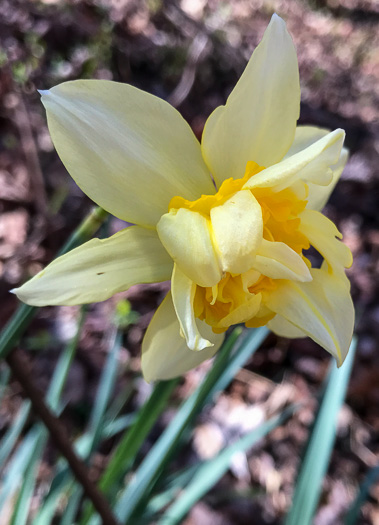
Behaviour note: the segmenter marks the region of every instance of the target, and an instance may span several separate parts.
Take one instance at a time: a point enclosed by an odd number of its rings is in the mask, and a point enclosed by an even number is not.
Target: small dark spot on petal
[[[103,272],[98,272],[97,275],[102,275],[105,273]]]

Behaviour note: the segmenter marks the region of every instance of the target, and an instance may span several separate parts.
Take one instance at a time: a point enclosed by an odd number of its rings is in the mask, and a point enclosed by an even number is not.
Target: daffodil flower
[[[15,292],[22,301],[35,305],[70,305],[101,301],[136,284],[171,280],[171,291],[157,310],[147,330],[142,347],[142,369],[147,380],[166,379],[182,374],[215,354],[224,339],[224,333],[232,325],[243,322],[248,328],[266,325],[277,334],[289,337],[310,337],[332,354],[340,366],[347,353],[352,334],[354,312],[345,270],[352,262],[351,252],[340,240],[341,235],[334,224],[320,212],[339,178],[347,158],[347,151],[343,149],[344,131],[340,129],[330,132],[321,128],[296,126],[300,105],[299,73],[295,48],[282,19],[274,15],[260,43],[225,105],[217,108],[207,120],[200,146],[188,125],[176,110],[163,100],[127,85],[101,80],[67,82],[42,93],[50,133],[57,151],[68,171],[86,194],[104,209],[133,225],[104,240],[94,239],[58,258]],[[322,255],[323,262],[320,268],[313,268],[307,255],[310,245]]]

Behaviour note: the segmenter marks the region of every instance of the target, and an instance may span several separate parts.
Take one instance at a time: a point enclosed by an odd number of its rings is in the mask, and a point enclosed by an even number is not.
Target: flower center
[[[229,197],[238,191],[240,191],[245,183],[254,175],[264,170],[266,168],[260,166],[254,162],[248,162],[244,177],[240,179],[233,179],[231,178],[224,181],[215,195],[203,195],[198,199],[194,201],[190,201],[178,196],[172,198],[169,204],[169,210],[183,208],[201,213],[209,217],[211,209],[217,206],[220,206],[226,202]]]
[[[224,181],[215,195],[205,195],[192,202],[178,196],[174,197],[169,204],[169,213],[176,214],[183,209],[200,214],[203,218],[216,254],[221,261],[222,271],[217,283],[212,286],[201,286],[198,281],[194,301],[194,311],[196,317],[207,322],[216,333],[225,332],[230,325],[243,322],[249,327],[262,326],[276,315],[265,305],[267,294],[277,287],[278,279],[287,278],[274,268],[279,265],[277,255],[264,253],[269,249],[282,250],[286,248],[292,257],[298,258],[303,266],[311,267],[310,263],[302,253],[309,248],[308,239],[299,231],[300,221],[299,214],[305,209],[308,188],[305,183],[299,183],[299,186],[276,191],[272,188],[262,188],[244,189],[244,185],[251,177],[265,169],[254,162],[248,162],[244,177],[240,179],[229,179]],[[239,268],[237,255],[229,268],[225,262],[226,258],[222,235],[217,229],[217,207],[224,208],[229,205],[249,201],[250,198],[258,209],[259,219],[255,228],[260,231],[257,247],[248,262],[240,265],[241,270],[235,271]],[[244,224],[250,216],[243,208],[235,225],[235,234],[238,238],[238,230],[244,228]],[[228,223],[228,211],[224,220],[226,230]],[[190,236],[188,242],[188,256],[191,249]],[[254,230],[255,226],[250,224],[246,227]],[[231,207],[232,213],[236,211]]]

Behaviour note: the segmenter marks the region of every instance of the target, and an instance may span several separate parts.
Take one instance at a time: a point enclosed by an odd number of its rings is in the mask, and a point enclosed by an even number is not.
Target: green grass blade
[[[0,404],[6,391],[6,389],[8,385],[10,377],[10,371],[9,367],[4,365],[4,366],[0,371]]]
[[[75,517],[79,508],[83,492],[81,487],[77,486],[74,492],[70,493],[67,506],[64,512],[61,520],[59,525],[73,525],[75,522]]]
[[[184,486],[188,485],[198,470],[200,463],[191,466],[169,477],[164,484],[163,491],[151,498],[143,514],[143,520],[149,521],[154,521],[154,517],[165,507],[175,499]]]
[[[77,483],[73,482],[71,474],[65,469],[62,476],[61,473],[57,474],[54,479],[47,496],[44,500],[43,503],[39,509],[37,515],[33,521],[33,525],[51,525],[53,522],[53,518],[57,507],[62,498],[68,499],[73,489],[73,487],[78,488]]]
[[[114,388],[117,375],[118,363],[118,357],[122,342],[122,337],[121,332],[117,331],[108,354],[105,366],[101,375],[100,381],[95,400],[93,409],[91,413],[88,433],[91,437],[90,449],[87,454],[90,454],[95,448],[99,441],[104,424],[105,413]]]
[[[124,437],[117,448],[100,482],[100,489],[106,490],[122,479],[135,456],[159,416],[167,405],[167,401],[179,380],[175,379],[170,381],[163,381],[157,384],[154,389],[148,400],[141,409],[134,424],[129,431]]]
[[[130,399],[135,391],[135,380],[132,378],[128,383],[116,397],[111,401],[109,406],[106,412],[106,417],[107,423],[110,423],[116,419],[119,415],[121,411],[126,404]]]
[[[330,372],[317,416],[308,442],[298,478],[291,508],[286,520],[285,525],[311,525],[318,503],[324,477],[326,473],[335,439],[337,420],[338,413],[344,401],[356,349],[356,339],[354,338],[351,344],[348,355],[343,366],[338,370],[333,359]]]
[[[7,460],[11,452],[15,446],[23,429],[30,412],[31,404],[29,401],[25,401],[21,406],[12,424],[7,431],[3,438],[0,442],[0,471]]]
[[[55,368],[46,397],[46,402],[54,412],[58,411],[61,395],[68,376],[69,370],[75,355],[85,317],[86,310],[83,306],[80,311],[79,318],[77,324],[76,334],[66,346],[64,351],[60,356]]]
[[[80,314],[77,324],[76,333],[66,346],[58,361],[46,395],[46,402],[53,411],[57,411],[59,407],[60,399],[72,361],[73,361],[79,340],[81,330],[85,316],[85,308],[82,308]],[[38,437],[40,445],[35,450],[28,467],[27,476],[29,470],[32,471],[36,469],[40,460],[48,438],[48,433],[42,424],[35,425],[35,431],[39,432]],[[27,494],[31,499],[33,487],[31,483],[31,490],[20,493],[20,498],[22,498],[21,509],[27,505]],[[35,520],[37,523],[41,512],[44,508],[43,505]],[[50,509],[50,503],[48,503],[46,508]],[[18,521],[14,521],[15,525],[18,525]],[[53,507],[52,513],[53,515],[55,507]],[[45,516],[50,514],[46,511]],[[59,502],[57,497],[56,502]],[[44,523],[51,523],[47,521]]]
[[[371,486],[375,484],[379,479],[379,465],[378,465],[370,469],[361,485],[360,485],[358,493],[347,514],[344,521],[344,525],[353,525],[357,524],[360,516],[360,511],[363,504],[366,500],[368,496]]]
[[[169,460],[187,425],[195,416],[209,397],[214,391],[215,384],[227,384],[232,380],[235,360],[240,362],[240,354],[244,353],[246,361],[247,357],[244,344],[239,346],[239,350],[228,365],[229,355],[242,331],[242,328],[236,328],[221,349],[211,373],[213,379],[209,380],[209,374],[206,381],[208,385],[202,390],[200,398],[196,396],[196,392],[189,398],[167,430],[163,434],[151,452],[154,450],[153,457],[148,456],[141,465],[138,471],[141,481],[136,488],[136,492],[139,496],[139,501],[144,497],[144,489],[151,488],[156,479],[161,467]],[[100,483],[100,488],[108,492],[112,486],[125,476],[125,472],[141,446],[157,417],[152,420],[148,428],[146,426],[149,422],[154,410],[159,409],[158,416],[166,405],[167,399],[178,380],[158,383],[148,401],[142,408],[137,418],[136,423],[124,437],[110,463]],[[127,489],[123,491],[122,500],[118,504],[116,512],[120,512],[119,518],[122,522],[126,522],[128,518],[128,499],[132,499],[133,513],[137,505],[133,505],[134,489],[130,497]],[[80,524],[84,525],[89,522],[90,515],[88,511]],[[177,432],[166,432],[173,427],[174,423],[179,428]],[[246,339],[245,344],[250,344],[254,333],[250,333],[251,337]],[[249,356],[255,350],[250,345]],[[157,408],[156,404],[161,399],[161,403]],[[218,383],[222,374],[223,381]],[[257,337],[253,338],[258,342]],[[159,443],[162,445],[156,448]]]
[[[167,405],[167,401],[179,380],[175,379],[170,381],[163,381],[157,384],[146,403],[142,406],[136,417],[135,422],[124,436],[119,444],[102,477],[99,485],[100,489],[109,493],[113,487],[121,482],[140,448],[148,434],[160,415]],[[93,508],[87,508],[83,518],[80,522],[83,525],[89,522]]]
[[[43,450],[46,444],[47,434],[42,429],[38,436],[30,461],[25,471],[20,492],[18,496],[12,517],[11,525],[25,525],[27,522],[29,514],[29,510],[36,482],[36,476],[39,465],[39,460],[43,452]]]
[[[117,517],[124,523],[131,523],[139,509],[148,496],[170,460],[178,445],[184,433],[207,401],[210,395],[214,395],[216,385],[225,386],[232,380],[232,373],[235,369],[235,361],[241,362],[240,355],[245,352],[246,345],[249,345],[249,357],[258,347],[261,341],[253,334],[266,329],[258,329],[250,332],[249,337],[245,339],[243,344],[238,345],[238,351],[233,351],[236,342],[243,329],[238,327],[231,334],[219,352],[212,368],[202,384],[180,408],[174,419],[166,429],[137,470],[133,479],[122,493],[115,509]],[[252,337],[256,341],[256,345],[250,344]]]
[[[90,416],[89,431],[78,440],[75,445],[76,452],[83,458],[88,460],[102,435],[104,423],[104,415],[115,384],[119,352],[121,345],[121,334],[117,332],[111,345],[101,377],[92,412]],[[47,525],[50,521],[60,500],[62,495],[68,492],[72,486],[76,487],[74,494],[70,499],[70,507],[63,519],[76,513],[82,494],[82,490],[77,484],[73,484],[71,472],[68,466],[64,465],[58,472],[53,481],[49,492],[35,520],[33,525]],[[84,319],[84,309],[78,323],[78,332],[66,349],[65,353],[60,359],[55,371],[49,392],[49,400],[57,407],[75,351]],[[81,495],[77,500],[77,494]]]
[[[228,469],[233,456],[237,452],[243,452],[250,448],[271,431],[285,422],[293,413],[297,407],[293,406],[286,409],[279,415],[270,419],[237,441],[220,452],[216,457],[201,464],[200,465],[188,486],[184,490],[181,495],[158,522],[159,525],[175,525],[181,523],[192,507],[218,482]]]
[[[39,433],[38,429],[32,429],[25,438],[14,454],[12,459],[7,468],[4,477],[1,481],[0,504],[0,516],[5,503],[10,501],[19,489],[23,480],[25,470],[29,464],[38,443]]]
[[[101,376],[92,412],[90,416],[89,429],[75,444],[76,452],[83,458],[88,460],[95,449],[104,432],[106,410],[111,398],[116,379],[118,363],[118,357],[121,346],[122,338],[121,333],[117,331],[111,343],[111,347],[104,367]],[[72,478],[69,466],[64,466],[57,475],[52,484],[51,489],[45,501],[47,510],[42,509],[35,520],[33,525],[45,525],[52,516],[56,507],[63,493],[67,493],[72,485]],[[56,384],[61,386],[55,389],[55,394],[53,398],[57,403],[59,400],[59,396],[64,384],[63,377],[66,377],[68,369],[73,357],[72,348],[76,346],[78,337],[75,337],[72,343],[67,349],[67,355],[61,360],[60,373],[56,378]],[[82,491],[80,487],[75,484],[75,491],[70,498],[69,507],[62,519],[62,524],[76,514],[81,499]],[[79,327],[82,325],[83,319],[79,321]]]
[[[209,395],[210,399],[216,393],[222,391],[228,386],[235,376],[237,372],[241,369],[266,338],[270,331],[265,327],[252,330],[247,330],[241,336],[238,343],[233,348],[229,360],[228,366],[219,377]]]
[[[16,311],[0,335],[0,358],[5,358],[18,341],[19,339],[30,323],[37,310],[36,307],[24,304],[20,304]]]
[[[36,312],[36,307],[30,306],[25,304],[21,304],[16,311],[0,335],[0,358],[4,358],[12,349],[27,327]],[[82,222],[70,237],[64,246],[57,255],[61,255],[81,244],[92,237],[104,221],[108,214],[102,208],[94,208]]]
[[[117,418],[112,421],[108,422],[106,421],[102,431],[102,438],[107,439],[116,435],[130,427],[135,424],[137,418],[136,414],[132,413],[133,414],[128,414]]]

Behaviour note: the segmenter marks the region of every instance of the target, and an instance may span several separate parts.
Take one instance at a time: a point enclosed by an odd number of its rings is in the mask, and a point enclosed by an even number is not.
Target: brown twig
[[[101,518],[104,525],[119,525],[108,503],[103,494],[90,479],[88,473],[88,469],[83,461],[77,456],[72,447],[65,428],[61,421],[53,415],[45,403],[41,394],[32,381],[24,360],[16,348],[5,358],[14,376],[18,381],[32,403],[33,409],[43,422],[50,434],[52,440],[63,456],[64,456],[77,480],[82,487],[85,494],[91,502]]]

